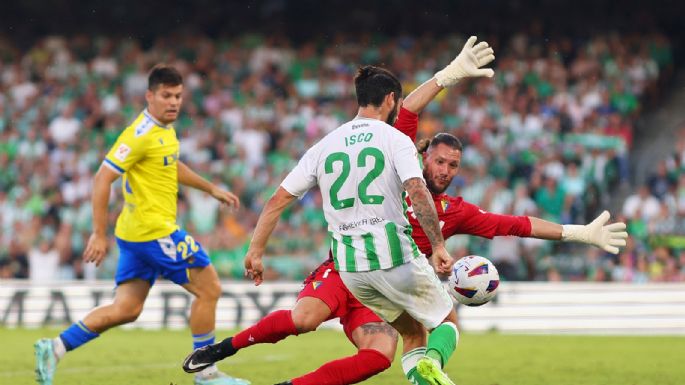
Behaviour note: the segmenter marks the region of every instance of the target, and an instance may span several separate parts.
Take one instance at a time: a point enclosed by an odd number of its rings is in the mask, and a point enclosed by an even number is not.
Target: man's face
[[[434,147],[429,147],[428,151],[423,154],[424,167],[423,174],[427,184],[428,189],[435,194],[443,193],[451,183],[453,179],[458,173],[462,155],[461,151],[455,149],[445,144],[441,143]]]
[[[176,120],[180,111],[182,100],[183,85],[170,86],[162,84],[152,91],[148,90],[146,93],[146,98],[148,105],[148,110],[154,118],[158,120],[163,124],[168,124]]]

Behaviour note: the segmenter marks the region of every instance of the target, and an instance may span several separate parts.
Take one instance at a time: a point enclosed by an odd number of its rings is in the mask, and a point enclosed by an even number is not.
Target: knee
[[[116,308],[116,313],[117,323],[121,324],[130,323],[136,321],[141,313],[143,308],[143,303],[139,304],[117,304]]]
[[[391,362],[394,358],[398,343],[398,335],[394,328],[386,323],[376,322],[363,324],[352,332],[352,342],[358,347],[360,352],[368,351],[384,357]]]
[[[394,358],[396,351],[397,343],[397,339],[395,339],[394,343],[390,345],[387,345],[379,347],[376,347],[372,350],[374,350],[379,354],[385,357],[388,361],[388,366],[389,368],[390,364]]]
[[[397,348],[398,342],[398,336],[397,332],[388,325],[384,325],[388,328],[388,334],[384,334],[373,339],[373,341],[369,349],[370,349],[384,356],[390,362],[394,359]]]
[[[195,292],[197,299],[204,301],[218,302],[222,292],[221,285],[218,279],[214,279],[216,280],[205,281],[200,288]]]
[[[358,355],[363,358],[366,366],[373,370],[374,374],[377,374],[381,372],[390,368],[392,361],[394,358],[394,351],[391,352],[387,351],[383,351],[383,349],[369,348],[371,349],[363,349],[359,351]]]
[[[317,329],[323,321],[316,311],[311,311],[307,309],[305,310],[295,311],[291,312],[292,319],[295,326],[299,333],[305,333],[313,331]]]

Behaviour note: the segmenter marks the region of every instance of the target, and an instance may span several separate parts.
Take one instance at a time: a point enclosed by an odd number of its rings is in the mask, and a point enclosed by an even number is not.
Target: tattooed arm
[[[439,221],[434,203],[430,193],[423,179],[419,178],[412,178],[404,181],[403,186],[407,192],[412,203],[413,211],[422,228],[427,236],[434,251],[436,247],[444,246],[444,239],[439,225]]]
[[[424,180],[420,178],[411,178],[404,181],[403,185],[408,194],[412,204],[414,214],[431,244],[433,252],[431,259],[434,268],[438,274],[449,274],[455,261],[449,254],[445,248],[443,236],[440,227],[436,209],[431,195],[425,184]]]

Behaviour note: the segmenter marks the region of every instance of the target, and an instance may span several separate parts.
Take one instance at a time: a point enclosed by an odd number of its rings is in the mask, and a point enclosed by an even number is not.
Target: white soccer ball
[[[493,264],[487,259],[480,256],[471,255],[462,258],[455,263],[451,274],[448,280],[451,293],[459,303],[470,306],[479,306],[488,302],[495,296],[497,287],[499,286],[499,275],[497,270]]]

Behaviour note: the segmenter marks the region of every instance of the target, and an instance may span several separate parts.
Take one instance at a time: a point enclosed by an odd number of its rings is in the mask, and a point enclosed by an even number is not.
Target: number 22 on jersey
[[[368,187],[374,180],[380,176],[385,166],[385,158],[383,154],[379,149],[372,147],[366,147],[359,152],[356,161],[356,167],[362,168],[367,166],[368,159],[372,159],[374,163],[372,168],[362,180],[357,187],[358,197],[362,204],[382,204],[384,200],[383,195],[374,195],[368,194]],[[341,163],[341,173],[331,186],[329,193],[330,202],[332,207],[337,210],[348,208],[353,206],[355,202],[355,197],[341,198],[338,195],[341,189],[344,185],[350,174],[351,168],[351,162],[350,157],[347,153],[341,152],[336,152],[329,155],[325,160],[325,173],[330,174],[334,173],[333,167],[335,163]]]

